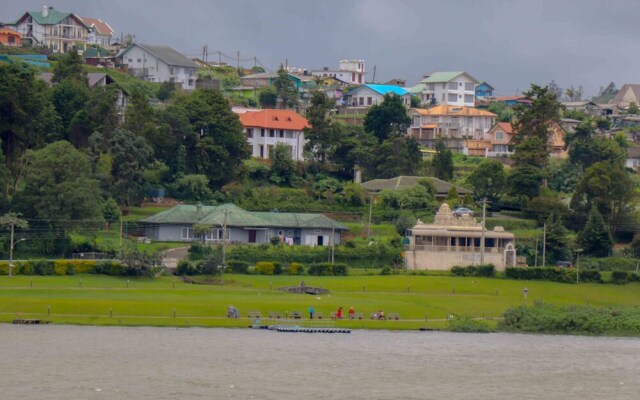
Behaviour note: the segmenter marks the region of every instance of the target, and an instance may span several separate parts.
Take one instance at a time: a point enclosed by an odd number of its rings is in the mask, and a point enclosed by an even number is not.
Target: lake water
[[[6,325],[0,324],[0,399],[11,399],[276,399],[636,399],[640,398],[640,339],[500,334],[456,334],[437,332],[354,331],[350,334],[317,334],[289,333],[244,329],[193,329]]]

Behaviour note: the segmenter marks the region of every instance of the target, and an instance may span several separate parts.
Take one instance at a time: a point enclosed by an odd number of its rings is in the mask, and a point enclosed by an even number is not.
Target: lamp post
[[[13,254],[15,245],[20,242],[28,239],[22,238],[14,242],[14,232],[12,228],[11,232],[10,245],[9,266],[9,277],[12,277],[13,261]]]
[[[582,250],[584,249],[576,249],[577,256],[576,263],[576,284],[580,283],[579,282],[579,260],[580,252],[584,251]]]

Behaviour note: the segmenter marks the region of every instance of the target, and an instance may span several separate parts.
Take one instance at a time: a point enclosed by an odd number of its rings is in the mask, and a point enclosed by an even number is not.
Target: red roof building
[[[282,143],[290,147],[291,155],[294,160],[302,160],[305,142],[304,133],[304,128],[309,127],[307,119],[290,110],[265,109],[258,111],[250,111],[239,115],[240,120],[245,130],[245,133],[252,148],[252,153],[253,157],[268,158],[271,150],[276,144]]]

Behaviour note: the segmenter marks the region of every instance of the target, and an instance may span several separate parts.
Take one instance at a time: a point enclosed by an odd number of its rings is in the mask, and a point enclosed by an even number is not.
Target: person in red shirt
[[[336,319],[342,319],[343,315],[342,311],[342,307],[339,307],[339,308],[336,314]]]
[[[352,321],[354,318],[355,311],[353,306],[351,306],[349,312],[349,317]]]

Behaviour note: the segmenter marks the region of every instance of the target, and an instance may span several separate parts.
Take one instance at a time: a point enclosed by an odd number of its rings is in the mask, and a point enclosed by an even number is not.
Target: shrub
[[[304,271],[304,267],[302,264],[295,262],[291,262],[286,269],[286,273],[289,275],[300,275],[305,272]]]
[[[447,330],[455,332],[478,333],[488,333],[493,330],[483,321],[474,319],[470,316],[466,315],[462,315],[449,320],[448,321]]]
[[[577,279],[577,273],[575,268],[543,267],[528,267],[526,268],[507,268],[505,271],[505,277],[512,279],[523,280],[544,280],[565,283],[575,283]],[[602,278],[600,272],[596,270],[582,269],[580,271],[580,282],[601,282]]]
[[[258,274],[263,275],[274,275],[275,273],[275,264],[277,263],[271,262],[262,261],[257,263],[256,262],[255,270]]]
[[[55,273],[54,270],[53,262],[48,260],[34,260],[30,261],[34,275],[52,275]]]
[[[617,271],[612,271],[612,283],[619,284],[625,284],[629,282],[631,273],[627,271],[623,271],[615,270]]]
[[[485,265],[471,266],[455,266],[451,268],[451,272],[453,275],[460,276],[489,277],[494,277],[496,273],[495,265],[491,264],[483,264]]]
[[[226,262],[232,273],[242,274],[246,274],[248,273],[249,263],[242,261],[234,260],[230,260]]]
[[[324,262],[326,263],[317,263],[309,265],[308,270],[308,275],[323,276],[344,276],[348,275],[348,266],[345,264],[333,264]]]

